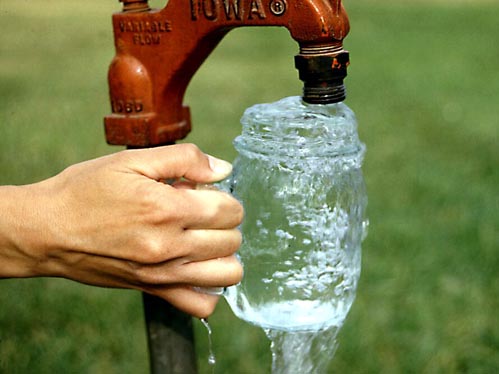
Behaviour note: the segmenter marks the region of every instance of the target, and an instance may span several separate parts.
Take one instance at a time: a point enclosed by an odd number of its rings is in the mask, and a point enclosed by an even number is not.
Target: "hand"
[[[211,183],[225,178],[231,171],[230,164],[206,155],[193,145],[184,144],[152,149],[123,151],[112,155],[74,165],[54,177],[33,185],[0,188],[0,208],[5,212],[0,219],[0,277],[58,276],[93,285],[136,289],[161,297],[180,309],[198,317],[207,317],[214,309],[219,297],[196,292],[192,287],[224,287],[238,283],[242,276],[242,268],[234,255],[241,243],[241,236],[236,227],[242,222],[243,212],[241,205],[228,194],[212,189],[196,189],[196,184]],[[182,180],[172,185],[166,184],[164,180]]]

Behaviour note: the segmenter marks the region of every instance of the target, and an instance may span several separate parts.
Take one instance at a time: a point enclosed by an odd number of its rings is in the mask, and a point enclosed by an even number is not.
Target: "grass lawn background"
[[[499,276],[499,188],[499,42],[499,4],[494,1],[447,1],[345,0],[353,29],[344,43],[351,53],[347,102],[359,118],[359,132],[368,149],[364,170],[369,196],[370,234],[364,243],[363,270],[356,301],[339,338],[341,344],[329,371],[347,373],[491,373],[499,371]],[[84,2],[0,0],[0,184],[30,183],[54,175],[68,165],[122,149],[105,145],[102,117],[110,112],[106,80],[107,68],[114,54],[110,15],[121,7],[116,0],[88,0]],[[148,373],[148,364],[140,294],[132,291],[98,289],[58,279],[2,280],[0,284],[0,373]],[[246,106],[300,94],[301,86],[292,62],[298,48],[284,29],[242,29],[231,32],[194,78],[185,101],[191,106],[194,130],[185,141],[195,142],[205,151],[230,160],[236,156],[230,141],[240,132],[239,118]],[[269,344],[261,331],[236,319],[222,301],[211,319],[218,373],[269,373],[270,364]],[[199,322],[196,327],[200,373],[211,373],[207,363],[207,334]]]

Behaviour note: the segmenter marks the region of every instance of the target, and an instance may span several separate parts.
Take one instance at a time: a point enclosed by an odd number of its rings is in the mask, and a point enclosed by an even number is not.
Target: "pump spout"
[[[304,99],[310,102],[328,102],[341,101],[344,94],[342,83],[348,61],[348,54],[343,51],[342,42],[349,30],[348,18],[340,0],[169,0],[164,8],[159,10],[151,9],[147,0],[120,0],[123,4],[123,10],[113,15],[113,23],[116,54],[110,66],[108,75],[112,114],[105,117],[105,129],[108,143],[136,147],[152,146],[171,143],[186,136],[191,128],[189,109],[183,105],[184,93],[193,75],[225,35],[233,28],[247,26],[281,26],[287,28],[301,48],[295,63],[305,84]]]

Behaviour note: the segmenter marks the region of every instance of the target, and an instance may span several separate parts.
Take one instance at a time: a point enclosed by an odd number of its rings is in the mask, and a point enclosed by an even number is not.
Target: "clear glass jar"
[[[367,225],[365,210],[367,199],[361,168],[365,147],[358,138],[355,114],[343,103],[320,105],[305,104],[299,97],[289,97],[274,103],[257,105],[247,109],[241,120],[243,133],[233,142],[239,154],[234,164],[234,172],[224,186],[245,205],[245,218],[242,225],[243,243],[238,254],[244,268],[244,277],[241,283],[226,290],[225,296],[235,314],[241,319],[264,328],[290,331],[316,330],[341,325],[354,299],[360,273],[361,255],[361,244]]]

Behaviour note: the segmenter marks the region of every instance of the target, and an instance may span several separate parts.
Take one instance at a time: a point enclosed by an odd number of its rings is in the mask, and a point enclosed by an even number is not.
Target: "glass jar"
[[[238,254],[244,269],[244,276],[241,283],[226,290],[225,296],[234,313],[240,318],[263,328],[291,331],[316,330],[341,325],[354,299],[361,266],[361,242],[365,235],[367,224],[365,213],[367,198],[361,168],[365,147],[359,140],[355,115],[344,103],[317,105],[303,103],[300,97],[289,97],[274,103],[257,105],[247,109],[241,120],[243,127],[242,134],[233,141],[238,154],[234,167],[234,172],[224,186],[245,206],[245,218],[241,226],[243,242]]]

